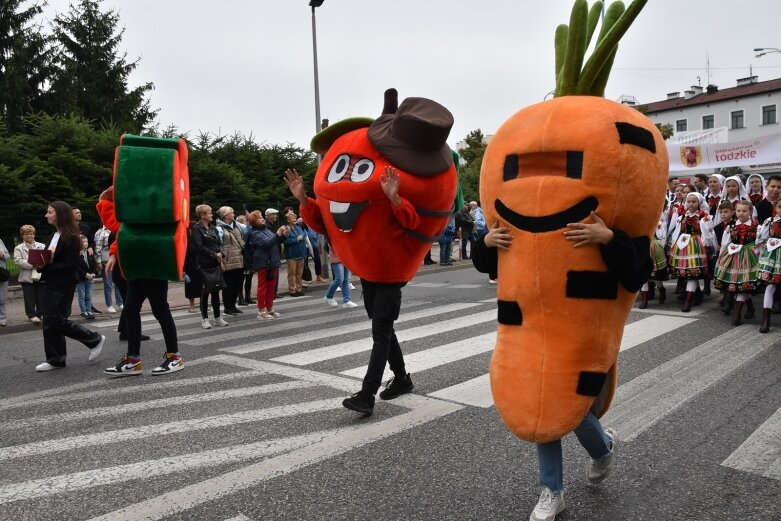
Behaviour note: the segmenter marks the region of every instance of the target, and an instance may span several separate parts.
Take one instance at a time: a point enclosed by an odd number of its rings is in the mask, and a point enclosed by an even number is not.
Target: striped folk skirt
[[[701,235],[691,235],[690,239],[682,248],[680,240],[673,244],[670,254],[669,270],[672,278],[679,278],[687,280],[699,280],[707,278],[709,274],[707,250]]]
[[[751,293],[757,290],[758,284],[758,260],[755,243],[749,243],[744,245],[739,251],[731,254],[727,251],[719,258],[715,272],[714,288],[724,291],[742,293]]]
[[[668,269],[667,256],[664,245],[664,242],[653,237],[650,243],[650,254],[653,266],[653,270],[651,276],[652,279],[661,281],[668,280]]]
[[[760,283],[764,285],[777,284],[781,283],[781,246],[771,251],[764,249],[760,255],[759,258],[757,270]]]

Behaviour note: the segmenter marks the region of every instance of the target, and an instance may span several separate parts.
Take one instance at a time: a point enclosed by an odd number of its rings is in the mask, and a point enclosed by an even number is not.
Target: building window
[[[731,129],[735,129],[744,128],[744,110],[735,111],[731,112]]]
[[[762,125],[776,124],[776,105],[770,105],[768,106],[762,106]]]
[[[687,121],[688,120],[685,119],[681,120],[677,120],[676,123],[676,132],[686,132],[687,130]]]
[[[703,116],[702,121],[702,129],[713,129],[714,127],[714,115],[706,115],[708,116]]]

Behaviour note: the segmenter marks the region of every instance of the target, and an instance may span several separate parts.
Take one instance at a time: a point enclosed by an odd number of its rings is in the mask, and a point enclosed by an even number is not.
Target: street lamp
[[[318,64],[317,57],[316,30],[316,21],[315,10],[323,4],[324,0],[310,0],[309,5],[311,7],[312,19],[313,52],[314,60],[314,81],[315,101],[316,123],[316,133],[320,132],[321,128],[319,92]],[[320,162],[320,157],[318,154],[318,166]]]
[[[781,49],[775,48],[763,47],[759,47],[761,48],[754,48],[754,51],[760,53],[754,56],[758,58],[770,53],[781,53]]]

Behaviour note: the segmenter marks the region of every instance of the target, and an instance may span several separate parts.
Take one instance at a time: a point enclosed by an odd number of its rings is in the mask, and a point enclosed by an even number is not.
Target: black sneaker
[[[387,383],[385,388],[379,395],[382,400],[391,400],[403,394],[409,393],[414,389],[414,385],[411,380],[409,373],[408,373],[401,379],[395,377],[391,378]]]
[[[231,316],[235,316],[239,314],[236,310],[234,310],[226,309],[228,310],[224,310],[224,314]]]
[[[374,395],[364,391],[360,391],[354,394],[350,397],[343,400],[343,405],[344,407],[357,412],[362,413],[367,416],[372,415],[375,401]]]
[[[97,309],[93,306],[91,308],[91,313],[98,315],[101,315],[102,313],[101,311]]]

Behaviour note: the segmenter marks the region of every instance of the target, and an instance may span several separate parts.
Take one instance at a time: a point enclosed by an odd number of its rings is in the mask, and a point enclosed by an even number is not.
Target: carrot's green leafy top
[[[602,2],[598,0],[588,9],[588,0],[575,0],[569,25],[563,24],[557,27],[555,35],[555,60],[556,82],[555,97],[570,95],[589,95],[602,97],[618,47],[618,43],[647,2],[647,0],[634,0],[627,9],[620,0],[612,3],[606,11],[593,52],[584,65],[584,56],[597,26],[602,9]]]

